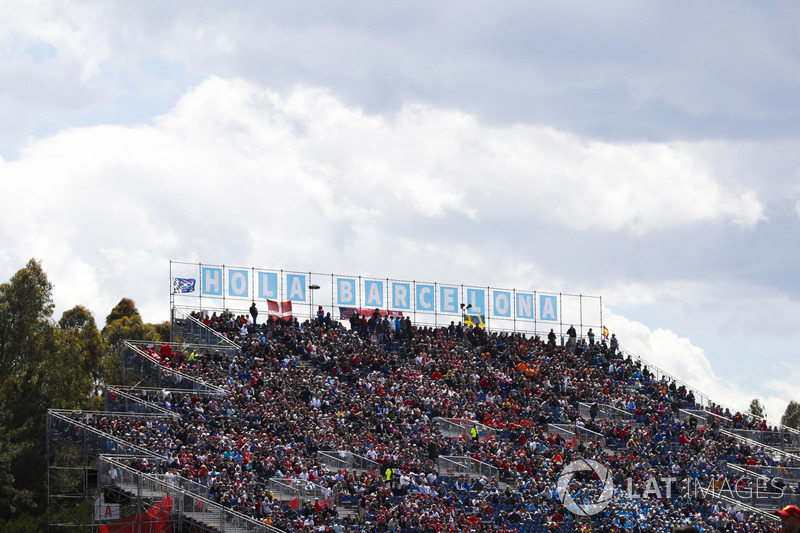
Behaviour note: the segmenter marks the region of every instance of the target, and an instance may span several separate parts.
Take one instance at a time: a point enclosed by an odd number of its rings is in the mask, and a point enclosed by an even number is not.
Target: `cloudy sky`
[[[132,297],[148,322],[169,318],[170,260],[602,295],[605,322],[626,347],[728,405],[743,409],[757,396],[777,420],[790,399],[800,400],[797,339],[800,320],[800,107],[800,7],[792,3],[695,2],[266,2],[108,2],[0,0],[0,279],[5,281],[31,258],[41,260],[55,288],[57,315],[78,303],[91,308],[99,323],[121,297]]]

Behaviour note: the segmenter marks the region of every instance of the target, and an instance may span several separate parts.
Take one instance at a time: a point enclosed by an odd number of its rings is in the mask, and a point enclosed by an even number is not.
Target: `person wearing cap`
[[[800,532],[800,508],[795,505],[789,505],[775,512],[780,517],[781,523],[781,531],[784,533],[796,533]]]

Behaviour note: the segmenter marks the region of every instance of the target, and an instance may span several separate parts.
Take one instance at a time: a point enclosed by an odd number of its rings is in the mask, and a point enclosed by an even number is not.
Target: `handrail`
[[[161,456],[155,452],[147,448],[134,444],[128,442],[112,434],[103,432],[81,421],[66,415],[65,413],[75,414],[75,411],[49,409],[47,414],[48,420],[48,430],[51,429],[51,419],[53,418],[62,423],[67,424],[71,427],[76,427],[98,438],[114,443],[115,447],[121,447],[127,450],[131,450],[131,453],[122,454],[116,449],[116,453],[120,455],[140,455],[160,458]]]
[[[58,409],[50,409],[47,411],[62,415],[68,418],[72,421],[76,421],[74,418],[70,418],[66,415],[74,415],[76,414],[98,418],[104,417],[131,418],[144,418],[163,419],[171,416],[171,413],[134,413],[114,411],[96,410],[80,410]]]
[[[175,389],[160,387],[151,387],[136,385],[126,385],[108,385],[107,387],[119,390],[155,393],[157,394],[168,393],[176,395],[194,394],[203,395],[216,395],[216,392],[207,390],[201,390]]]
[[[180,307],[173,307],[173,311],[181,314],[183,320],[187,320],[206,331],[209,335],[213,336],[218,340],[219,344],[225,344],[232,348],[241,348],[227,337],[208,327],[201,321],[184,312]]]
[[[434,420],[439,425],[446,424],[466,430],[462,433],[468,433],[470,426],[474,424],[478,430],[480,434],[486,437],[497,434],[498,430],[497,429],[472,419],[464,418],[455,418],[435,417]]]
[[[208,498],[202,496],[177,484],[166,484],[163,476],[147,473],[134,469],[118,460],[117,456],[102,454],[98,459],[98,464],[107,464],[127,473],[134,478],[138,478],[148,480],[157,486],[161,485],[168,489],[165,494],[170,490],[203,503],[203,509],[214,509],[220,518],[229,516],[234,518],[233,522],[237,525],[249,526],[248,531],[262,531],[281,532],[281,530],[267,525],[240,512],[231,510]],[[108,481],[108,469],[98,468],[102,481]],[[191,481],[175,475],[172,479],[191,484]],[[223,531],[227,528],[224,524],[220,524]]]
[[[108,409],[108,402],[111,401],[117,403],[114,399],[112,401],[110,397],[112,393],[125,399],[144,406],[151,410],[164,415],[169,416],[175,419],[179,419],[182,417],[179,414],[155,403],[145,400],[130,393],[127,390],[114,387],[109,387],[106,389],[105,402],[104,408]],[[136,413],[140,415],[146,413]]]
[[[466,473],[470,477],[474,474],[478,476],[485,476],[489,479],[493,479],[497,480],[499,477],[499,468],[469,456],[439,456],[437,459],[437,471],[439,475],[451,476],[448,473],[442,474],[442,462],[453,466],[450,468],[445,468],[445,472],[450,471],[454,472],[459,476]]]
[[[175,381],[185,381],[193,383],[202,388],[206,388],[214,390],[218,394],[225,394],[226,390],[219,386],[199,379],[194,376],[187,374],[163,365],[156,361],[145,353],[140,346],[141,342],[125,340],[124,347],[130,350],[139,357],[143,359],[153,366],[157,368],[161,375],[165,374],[177,379]]]
[[[606,420],[625,420],[631,422],[635,422],[635,418],[634,414],[605,403],[598,403],[598,418]],[[591,419],[590,413],[591,404],[584,402],[578,402],[579,409],[579,413],[583,418],[587,420]],[[602,417],[601,413],[607,415]],[[612,416],[607,416],[609,412]]]
[[[299,499],[302,506],[307,501],[314,499],[318,499],[324,501],[332,497],[332,490],[314,482],[293,477],[288,477],[278,478],[272,477],[269,481],[269,486],[273,493],[274,497],[280,500],[279,494],[286,494],[291,500],[293,496]]]
[[[800,430],[772,421],[765,417],[757,416],[742,410],[716,402],[712,402],[710,396],[702,392],[697,388],[670,374],[645,360],[640,356],[628,350],[620,349],[620,356],[624,353],[631,356],[641,363],[646,364],[649,370],[655,369],[655,370],[678,384],[682,385],[689,390],[694,391],[696,400],[700,397],[700,404],[705,412],[712,404],[718,407],[726,409],[732,413],[739,413],[747,417],[766,422],[770,426],[778,428],[782,431],[787,431],[800,437]],[[702,399],[706,400],[705,406]]]
[[[695,398],[695,404],[699,403],[703,405],[703,399],[707,400],[704,404],[708,405],[711,403],[710,398],[708,395],[702,392],[697,388],[667,372],[629,350],[620,348],[618,354],[624,359],[623,354],[630,356],[632,361],[633,359],[643,365],[647,366],[648,370],[652,372],[654,370],[664,378],[674,381],[678,385],[682,385],[689,391],[693,391]]]
[[[737,439],[741,442],[757,448],[760,447],[764,449],[765,453],[769,452],[774,455],[786,457],[792,459],[796,462],[800,462],[800,456],[759,442],[736,434],[726,429],[721,428],[719,433],[731,438]]]
[[[721,493],[714,493],[712,490],[712,495],[719,500],[741,507],[743,511],[746,511],[755,514],[757,514],[765,518],[768,518],[774,521],[778,521],[781,519],[773,512],[769,512],[736,499]]]
[[[763,447],[765,451],[769,451],[774,455],[783,456],[795,459],[796,461],[800,461],[800,456],[755,440],[735,433],[733,428],[720,427],[719,432],[730,438],[736,439],[751,446],[759,447]],[[707,424],[707,417],[710,416],[730,422],[733,422],[726,417],[702,410],[679,409],[679,412],[700,419]]]

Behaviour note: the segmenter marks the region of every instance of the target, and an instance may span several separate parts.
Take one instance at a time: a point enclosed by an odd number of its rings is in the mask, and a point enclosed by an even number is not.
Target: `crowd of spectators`
[[[353,320],[345,327],[324,314],[304,323],[272,319],[257,325],[249,315],[196,314],[197,318],[241,347],[235,356],[219,350],[181,352],[167,344],[144,350],[154,361],[226,389],[222,396],[170,392],[142,394],[180,415],[174,418],[91,417],[96,428],[157,453],[163,461],[136,461],[135,468],[192,479],[220,504],[286,531],[585,531],[590,525],[593,531],[669,531],[672,527],[690,524],[704,531],[776,531],[775,523],[722,502],[692,487],[722,487],[733,478],[725,462],[768,465],[771,461],[765,452],[720,435],[720,420],[735,421],[741,428],[777,431],[747,417],[718,410],[708,425],[682,415],[682,408],[696,408],[693,392],[663,378],[657,379],[646,367],[599,342],[578,339],[561,346],[549,339],[452,325],[443,328],[417,327],[407,319],[375,316]],[[609,506],[589,519],[580,520],[565,507],[555,485],[563,466],[579,459],[593,459],[613,473],[615,495]],[[498,476],[467,477],[439,475],[439,456],[467,456],[497,468]],[[324,497],[292,507],[269,490],[269,479],[321,487]],[[373,470],[331,470],[317,456],[318,451],[355,453],[377,464]],[[570,487],[573,500],[586,503],[598,497],[603,484],[595,478],[575,476]],[[483,434],[446,436],[434,422],[437,417],[475,421]],[[629,421],[603,418],[601,406],[629,413]],[[572,439],[549,429],[551,423],[576,426]],[[578,427],[603,438],[584,440]],[[581,411],[581,405],[591,405],[590,414]],[[755,483],[749,477],[735,483]]]

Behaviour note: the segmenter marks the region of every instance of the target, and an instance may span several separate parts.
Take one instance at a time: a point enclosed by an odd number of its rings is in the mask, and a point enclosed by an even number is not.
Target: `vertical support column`
[[[513,295],[512,299],[513,303],[509,305],[513,305],[512,313],[513,321],[513,333],[516,334],[516,322],[517,306],[516,289],[512,289],[512,293]]]

